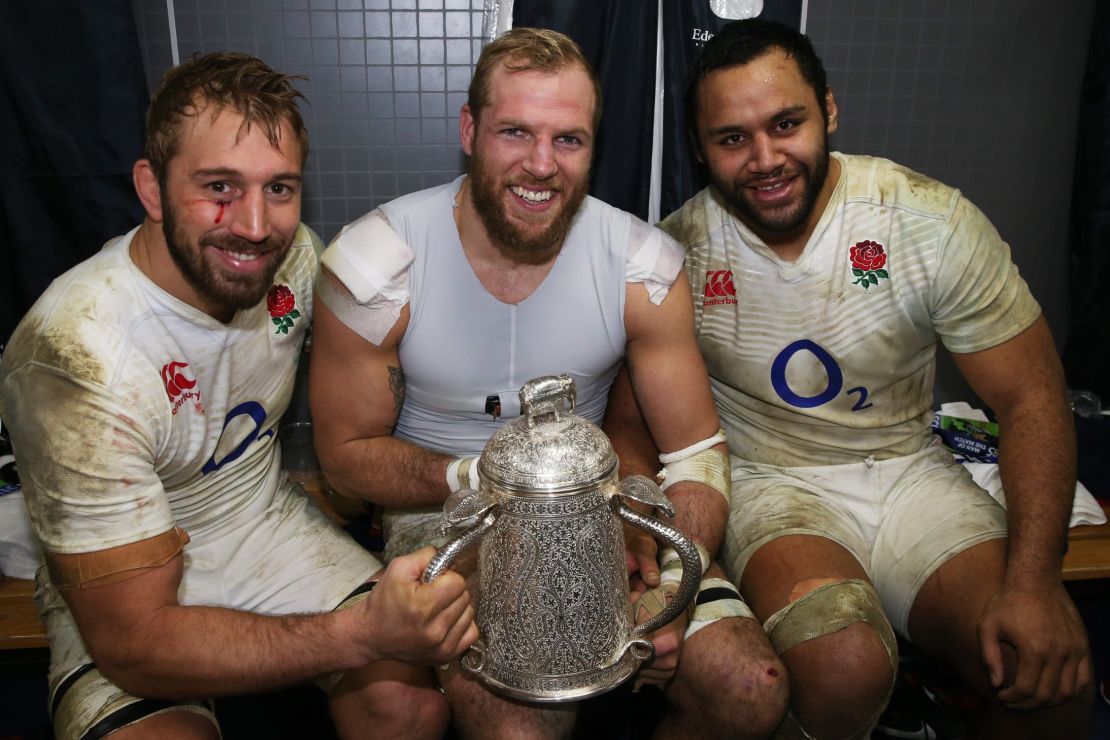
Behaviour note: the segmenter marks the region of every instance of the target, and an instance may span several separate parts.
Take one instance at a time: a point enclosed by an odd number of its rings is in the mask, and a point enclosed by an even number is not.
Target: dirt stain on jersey
[[[35,360],[64,371],[76,379],[101,384],[106,382],[104,365],[83,343],[75,338],[72,331],[64,327],[49,327],[41,332],[41,340],[36,347]]]

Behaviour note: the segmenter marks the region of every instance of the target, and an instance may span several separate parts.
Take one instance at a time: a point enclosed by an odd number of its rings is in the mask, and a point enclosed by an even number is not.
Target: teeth
[[[553,195],[553,191],[531,191],[519,186],[510,187],[511,191],[518,196],[530,202],[536,203],[545,202],[551,199]]]
[[[771,185],[763,186],[756,188],[761,191],[768,192],[780,189],[786,186],[786,182],[782,182]]]
[[[229,256],[238,261],[243,262],[254,261],[262,256],[259,254],[250,254],[233,252],[229,250],[225,250]]]

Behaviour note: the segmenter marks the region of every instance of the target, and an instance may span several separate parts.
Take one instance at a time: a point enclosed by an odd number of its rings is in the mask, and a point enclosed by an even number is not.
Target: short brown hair
[[[472,117],[479,119],[481,109],[489,104],[490,92],[490,78],[499,65],[503,64],[508,72],[537,71],[544,73],[554,73],[578,65],[584,70],[592,83],[594,93],[593,130],[597,130],[601,115],[601,90],[596,72],[578,44],[564,34],[552,30],[526,27],[512,29],[483,48],[475,68],[468,92],[468,103]]]
[[[278,147],[281,123],[288,120],[300,146],[303,164],[308,154],[308,137],[297,102],[304,97],[290,85],[292,80],[306,78],[278,73],[257,58],[239,52],[216,52],[205,55],[196,55],[168,71],[151,99],[146,116],[146,138],[144,156],[161,182],[164,178],[167,165],[176,153],[179,145],[180,127],[184,118],[197,115],[209,106],[214,106],[213,116],[225,109],[231,109],[243,116],[240,137],[254,125],[260,125],[273,146]]]

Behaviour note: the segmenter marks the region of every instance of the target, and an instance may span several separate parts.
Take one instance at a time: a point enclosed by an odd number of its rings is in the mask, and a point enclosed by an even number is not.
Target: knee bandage
[[[719,430],[714,436],[676,452],[660,454],[659,459],[664,466],[658,475],[663,491],[681,481],[691,481],[704,484],[716,490],[724,496],[726,503],[730,503],[731,479],[727,455],[710,448],[727,441],[723,430]]]
[[[454,459],[449,465],[446,472],[446,478],[449,489],[453,493],[462,490],[478,490],[479,483],[478,468],[479,457],[460,457]]]
[[[864,623],[874,629],[883,645],[892,669],[891,685],[886,697],[858,733],[852,735],[849,740],[869,738],[871,730],[889,700],[898,666],[897,642],[894,633],[882,609],[878,595],[869,583],[855,578],[822,585],[776,612],[763,625],[774,649],[780,655],[798,644],[842,630],[858,622]],[[811,738],[792,714],[788,714],[776,738]]]

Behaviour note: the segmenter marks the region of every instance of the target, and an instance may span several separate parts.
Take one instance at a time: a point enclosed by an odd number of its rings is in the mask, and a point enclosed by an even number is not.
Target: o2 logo
[[[812,340],[802,339],[787,345],[775,358],[771,367],[771,383],[776,392],[786,403],[799,408],[813,408],[829,403],[840,394],[844,384],[842,370],[829,352]],[[789,361],[800,352],[808,352],[823,366],[827,379],[827,384],[824,390],[812,396],[803,396],[795,392],[790,386],[786,376],[786,371]],[[853,387],[844,392],[849,395],[854,394],[860,395],[850,410],[859,411],[872,407],[873,404],[867,401],[869,393],[865,387]]]
[[[225,418],[222,432],[216,450],[202,468],[202,474],[206,475],[217,470],[241,457],[254,442],[274,434],[273,429],[268,429],[262,432],[262,427],[266,420],[266,411],[259,402],[249,401],[238,405],[229,411]],[[220,445],[228,431],[229,426],[237,419],[244,416],[248,419],[238,423],[237,427],[253,422],[253,426],[233,450],[217,462],[216,456],[220,450]]]

